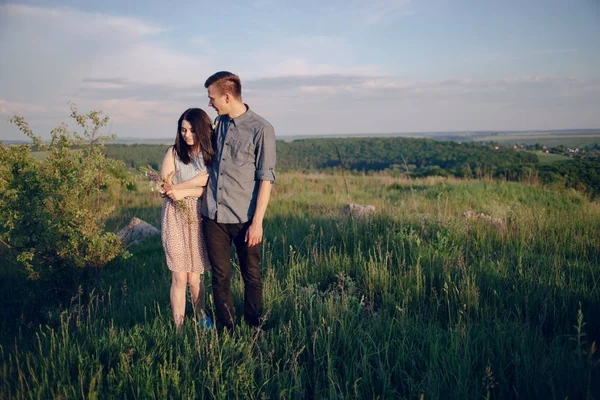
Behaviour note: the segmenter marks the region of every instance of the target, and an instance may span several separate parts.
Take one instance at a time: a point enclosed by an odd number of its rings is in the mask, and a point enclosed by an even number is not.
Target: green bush
[[[33,156],[30,145],[16,145],[6,146],[0,142],[0,241],[11,261],[21,264],[30,278],[48,277],[52,273],[73,268],[88,268],[101,267],[117,257],[128,255],[117,235],[104,231],[106,219],[114,209],[107,200],[107,189],[116,184],[126,184],[122,178],[116,177],[113,171],[122,170],[122,163],[105,158],[103,144],[115,136],[103,136],[100,132],[110,119],[98,110],[82,114],[72,105],[70,114],[82,132],[69,132],[66,125],[62,124],[52,131],[50,140],[47,144],[34,134],[23,117],[15,115],[9,120],[31,139],[34,147],[45,155],[38,160]]]

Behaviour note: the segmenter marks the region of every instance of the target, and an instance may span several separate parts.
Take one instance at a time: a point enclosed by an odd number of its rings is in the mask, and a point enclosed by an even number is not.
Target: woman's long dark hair
[[[206,112],[199,108],[188,108],[181,116],[178,121],[177,134],[174,147],[177,155],[184,164],[189,164],[191,160],[189,153],[196,154],[198,150],[201,152],[205,165],[208,167],[212,166],[212,163],[215,152],[212,143],[213,130],[211,121]],[[184,120],[190,124],[194,135],[194,145],[190,146],[186,143],[181,134],[182,124]]]

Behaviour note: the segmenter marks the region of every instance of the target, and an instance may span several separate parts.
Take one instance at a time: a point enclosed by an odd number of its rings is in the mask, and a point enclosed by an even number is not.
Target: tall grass
[[[370,219],[347,218],[342,213],[347,197],[341,176],[289,173],[280,176],[265,221],[265,240],[262,252],[265,318],[263,329],[256,331],[242,324],[233,336],[201,331],[190,315],[182,335],[175,336],[168,301],[169,276],[159,238],[132,249],[135,256],[82,279],[65,302],[32,295],[28,302],[9,300],[18,293],[31,293],[31,284],[21,279],[11,266],[3,266],[3,302],[12,306],[2,324],[0,398],[419,398],[589,398],[600,395],[600,373],[593,345],[600,336],[600,205],[573,191],[557,192],[516,183],[432,178],[410,181],[383,175],[346,177],[351,201],[376,205],[379,213]],[[119,193],[116,200],[120,205],[112,226],[123,226],[133,214],[158,226],[160,200],[144,192]],[[238,320],[242,314],[243,284],[234,256],[235,271],[232,286]],[[479,211],[502,221],[498,225],[462,216],[465,211]]]

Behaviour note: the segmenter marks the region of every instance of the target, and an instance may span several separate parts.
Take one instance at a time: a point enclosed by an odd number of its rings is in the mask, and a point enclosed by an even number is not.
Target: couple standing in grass
[[[252,326],[259,326],[262,310],[262,283],[260,273],[260,246],[263,234],[263,220],[269,200],[272,185],[275,180],[275,142],[274,129],[266,120],[255,113],[242,100],[240,78],[230,72],[222,71],[211,75],[205,82],[209,99],[208,106],[214,108],[218,115],[214,127],[206,113],[199,108],[187,109],[179,119],[175,144],[166,151],[161,168],[161,177],[174,176],[172,185],[166,192],[161,216],[162,224],[162,240],[168,267],[173,275],[170,296],[175,325],[178,331],[182,330],[186,303],[186,285],[190,286],[193,304],[203,326],[210,326],[210,319],[204,315],[204,272],[212,269],[212,284],[217,328],[232,331],[234,327],[234,311],[231,290],[231,274],[230,253],[232,240],[237,251],[244,287],[245,322]]]

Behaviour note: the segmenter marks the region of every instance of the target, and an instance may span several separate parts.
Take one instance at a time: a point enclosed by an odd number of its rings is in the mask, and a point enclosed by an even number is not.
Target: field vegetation
[[[522,148],[491,143],[458,142],[396,137],[378,138],[364,138],[306,139],[287,142],[277,141],[278,171],[293,171],[339,173],[344,170],[354,173],[366,173],[385,172],[393,176],[408,176],[412,177],[441,176],[464,178],[490,178],[515,181],[537,182],[581,190],[593,196],[600,194],[600,147],[594,145],[575,151],[562,145],[555,147],[543,147],[540,143]],[[123,161],[126,167],[135,169],[149,165],[157,169],[167,145],[135,145],[113,144],[106,146],[106,153],[108,157]]]
[[[573,160],[569,157],[562,154],[544,153],[546,152],[538,151],[534,151],[534,154],[536,154],[538,158],[540,164],[548,164],[556,162],[563,162],[569,161]]]
[[[599,241],[600,205],[574,190],[556,191],[520,183],[432,178],[414,180],[382,174],[373,176],[346,176],[348,192],[341,175],[289,173],[280,174],[265,224],[262,270],[264,275],[266,316],[264,331],[254,331],[243,327],[232,337],[201,331],[190,318],[181,337],[174,334],[168,303],[169,278],[159,238],[131,249],[132,257],[87,274],[82,273],[54,297],[41,296],[36,282],[28,281],[14,265],[2,265],[3,330],[1,384],[3,397],[97,397],[316,398],[414,398],[424,394],[426,398],[580,398],[599,393],[598,354],[593,351],[600,332],[600,245]],[[138,184],[139,191],[121,191],[111,227],[123,226],[134,214],[158,226],[161,201]],[[350,219],[341,210],[348,199],[377,206],[378,214],[369,220]],[[239,314],[243,296],[241,277],[236,270],[233,283],[234,300]],[[480,212],[498,219],[500,224],[462,217],[467,210]]]
[[[11,232],[2,224],[3,244],[0,248],[0,398],[380,398],[471,399],[518,398],[591,399],[600,396],[600,358],[596,349],[600,335],[600,201],[585,192],[562,184],[543,185],[540,180],[510,181],[484,173],[465,176],[418,176],[406,170],[345,169],[333,167],[325,170],[281,168],[264,224],[265,236],[262,251],[265,315],[261,330],[240,325],[233,335],[201,330],[190,311],[182,334],[176,336],[169,307],[170,278],[159,236],[127,249],[129,258],[114,244],[115,256],[103,263],[64,262],[44,257],[25,260],[46,272],[60,266],[61,275],[43,274],[33,281],[28,266],[14,259]],[[110,238],[135,215],[158,227],[162,201],[140,175],[121,180],[122,169],[108,168],[110,163],[97,170],[112,175],[114,185],[102,185],[88,205],[83,192],[64,201],[78,202],[83,212],[93,206],[114,207],[99,223]],[[13,178],[24,171],[12,166],[24,164],[32,176],[41,176],[35,169],[53,158],[31,161],[26,148],[1,145],[4,157],[0,177],[20,191],[28,190]],[[72,187],[79,187],[76,173],[83,144],[74,153],[68,143],[56,158],[69,167]],[[351,153],[341,146],[323,150],[308,161],[337,157],[339,163],[350,163],[369,148]],[[243,285],[235,257],[232,290],[238,321],[242,314]],[[347,202],[375,205],[376,214],[366,218],[345,216],[343,209]],[[79,214],[70,208],[69,213],[49,216],[47,221],[75,221]],[[411,153],[403,156],[402,166],[429,167]],[[208,311],[212,315],[211,279],[207,279]],[[77,235],[77,239],[94,249],[99,242]],[[7,202],[6,190],[1,191],[0,200]],[[85,250],[73,259],[85,258]],[[482,154],[497,154],[486,148]],[[429,142],[413,146],[434,146]]]

